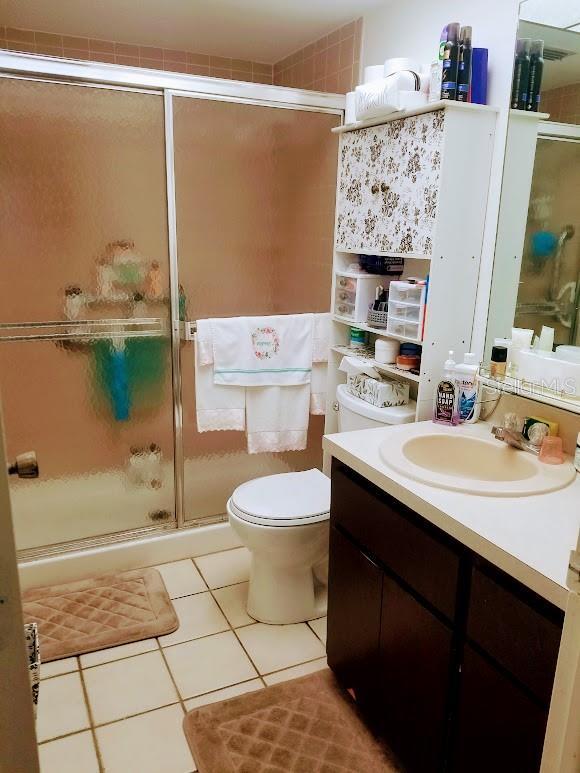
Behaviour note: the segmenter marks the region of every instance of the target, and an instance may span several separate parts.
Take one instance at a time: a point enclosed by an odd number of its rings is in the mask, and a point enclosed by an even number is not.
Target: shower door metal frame
[[[247,82],[161,71],[96,62],[77,61],[31,54],[0,51],[0,78],[24,79],[49,83],[126,91],[136,91],[164,97],[164,107],[166,179],[170,294],[174,463],[175,521],[170,524],[152,526],[21,551],[18,558],[31,558],[119,542],[186,527],[190,528],[222,519],[214,517],[185,522],[184,506],[183,411],[181,389],[180,347],[183,340],[179,316],[179,286],[175,183],[173,120],[173,97],[183,97],[312,112],[336,114],[344,120],[345,97],[342,95]],[[9,326],[0,324],[0,341],[2,329]]]

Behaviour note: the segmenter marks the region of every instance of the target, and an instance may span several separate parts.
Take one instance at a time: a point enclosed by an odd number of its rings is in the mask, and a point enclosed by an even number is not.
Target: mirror
[[[580,0],[523,0],[521,4],[500,208],[484,362],[490,362],[494,345],[508,348],[508,364],[505,376],[502,367],[492,366],[492,381],[506,391],[515,392],[580,413]],[[498,348],[493,359],[499,362],[506,352]],[[511,334],[514,327],[529,331]],[[541,87],[536,89],[539,70],[541,75]]]

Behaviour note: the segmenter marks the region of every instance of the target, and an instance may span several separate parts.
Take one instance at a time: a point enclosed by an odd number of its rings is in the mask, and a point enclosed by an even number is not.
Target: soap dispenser
[[[439,424],[454,425],[458,423],[456,416],[457,388],[455,377],[456,362],[453,358],[454,352],[449,350],[449,355],[444,365],[443,379],[439,382],[435,393],[433,417],[433,422]]]

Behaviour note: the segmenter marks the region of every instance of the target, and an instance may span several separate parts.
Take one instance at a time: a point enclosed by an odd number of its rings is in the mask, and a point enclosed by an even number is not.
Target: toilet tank
[[[408,405],[382,408],[370,404],[351,394],[348,390],[346,384],[341,384],[337,387],[338,417],[338,426],[339,432],[381,427],[387,425],[409,423],[415,421],[416,411],[416,401],[410,401]]]

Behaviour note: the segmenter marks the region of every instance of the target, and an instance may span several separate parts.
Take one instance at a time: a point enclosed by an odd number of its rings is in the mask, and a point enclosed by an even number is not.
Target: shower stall
[[[579,313],[580,301],[580,211],[577,205],[577,192],[580,186],[580,133],[577,126],[543,122],[540,126],[536,149],[521,271],[514,324],[519,327],[532,328],[539,334],[543,325],[549,325],[555,329],[555,344],[580,345]]]
[[[154,535],[223,520],[227,498],[238,483],[257,476],[320,466],[323,417],[311,417],[308,447],[302,452],[248,455],[241,432],[196,432],[193,345],[184,335],[184,322],[206,317],[317,312],[329,310],[338,139],[330,130],[342,121],[342,96],[136,69],[1,53],[0,58],[0,259],[0,382],[9,458],[34,449],[41,472],[37,480],[11,480],[15,531],[20,559],[32,559]]]

